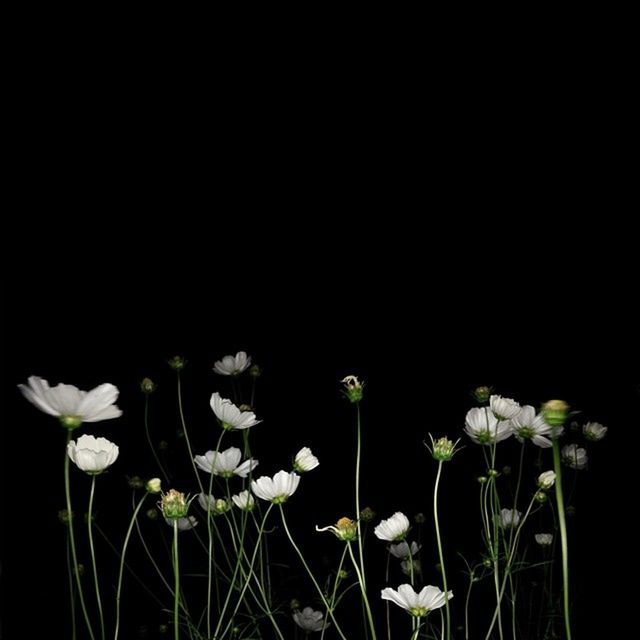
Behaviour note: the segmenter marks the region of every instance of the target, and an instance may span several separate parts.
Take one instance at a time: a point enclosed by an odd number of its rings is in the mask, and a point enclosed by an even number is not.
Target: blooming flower
[[[198,455],[194,457],[194,461],[199,468],[206,472],[226,478],[230,478],[234,475],[244,478],[259,464],[259,460],[250,458],[240,464],[242,455],[240,449],[235,447],[231,447],[222,452],[212,451],[208,451],[202,456]]]
[[[255,505],[255,501],[249,490],[245,490],[240,493],[231,497],[234,503],[239,509],[247,511],[251,511]]]
[[[499,421],[509,420],[516,417],[521,410],[520,405],[512,399],[506,398],[494,394],[490,396],[490,406],[491,410]]]
[[[299,627],[308,632],[315,632],[322,631],[324,625],[323,614],[319,611],[315,611],[310,607],[306,607],[301,611],[297,611],[293,613],[293,618],[295,622]]]
[[[576,444],[570,444],[563,447],[561,451],[563,462],[572,469],[579,470],[586,468],[588,461],[587,453],[585,449],[577,446]]]
[[[408,518],[401,512],[396,512],[389,518],[380,522],[374,529],[374,533],[379,539],[387,541],[393,541],[402,540],[405,536],[409,529],[410,525]]]
[[[270,501],[276,504],[280,504],[286,501],[296,490],[300,480],[300,476],[293,472],[289,472],[282,470],[275,474],[272,479],[267,476],[263,476],[251,482],[251,489],[256,496],[264,500]]]
[[[563,431],[562,427],[552,427],[546,423],[542,414],[536,415],[534,407],[525,404],[517,416],[511,419],[510,424],[513,432],[518,441],[522,442],[529,440],[541,448],[548,448],[552,446],[551,440],[544,436],[551,435],[557,438]]]
[[[381,595],[382,599],[391,601],[402,608],[408,611],[412,616],[419,617],[427,615],[430,611],[441,607],[445,605],[446,601],[451,599],[454,596],[451,590],[446,595],[437,587],[430,585],[423,587],[419,593],[416,593],[410,584],[403,584],[398,587],[397,591],[389,587],[382,590]]]
[[[475,442],[479,444],[488,445],[501,441],[509,437],[512,433],[509,422],[505,421],[500,421],[489,411],[485,408],[477,407],[469,410],[466,417],[465,433]]]
[[[389,552],[395,557],[399,559],[406,559],[417,554],[421,547],[421,545],[419,545],[414,541],[411,543],[411,547],[406,541],[402,541],[396,544],[391,544],[389,547]]]
[[[119,417],[123,412],[114,404],[120,391],[113,385],[108,383],[102,384],[89,391],[83,391],[72,385],[59,384],[51,389],[46,380],[36,376],[30,376],[28,380],[28,386],[23,384],[18,385],[21,392],[29,401],[42,411],[50,415],[59,417],[63,425],[68,428],[76,428],[84,422],[96,422]]]
[[[303,447],[296,455],[294,461],[294,470],[298,472],[307,472],[319,466],[319,461],[317,457],[313,455],[311,449],[307,447]]]
[[[119,454],[119,447],[105,438],[101,437],[95,438],[93,435],[81,435],[76,441],[70,441],[67,447],[67,452],[71,460],[82,470],[92,475],[100,474],[115,462]]]
[[[556,475],[554,471],[551,470],[541,473],[538,478],[538,485],[541,489],[546,490],[550,489],[555,484]]]
[[[501,510],[500,516],[500,520],[499,525],[503,528],[517,527],[520,522],[521,516],[521,512],[517,510],[507,509],[505,508]]]
[[[321,532],[330,531],[340,539],[346,541],[351,541],[357,539],[358,531],[356,522],[347,517],[341,517],[338,521],[335,526],[331,525],[326,527],[320,528],[316,525],[316,531]]]
[[[194,516],[187,516],[189,517],[171,518],[165,517],[165,522],[172,527],[173,527],[174,520],[177,524],[178,531],[186,531],[195,528],[198,524],[198,522]]]
[[[255,413],[251,411],[240,411],[230,400],[222,398],[219,393],[216,392],[211,395],[210,405],[215,414],[220,421],[223,428],[228,430],[239,429],[246,429],[261,422],[262,421],[256,419]]]
[[[223,357],[220,361],[216,361],[214,364],[213,370],[220,375],[231,376],[236,376],[240,374],[250,367],[251,363],[251,357],[247,355],[245,351],[239,351],[235,356],[229,355]]]
[[[535,539],[537,543],[541,546],[550,546],[553,541],[553,534],[545,533],[541,533],[539,534],[535,534]]]
[[[604,438],[608,429],[608,428],[599,423],[595,422],[587,422],[583,427],[583,433],[586,439],[592,441],[598,441]]]

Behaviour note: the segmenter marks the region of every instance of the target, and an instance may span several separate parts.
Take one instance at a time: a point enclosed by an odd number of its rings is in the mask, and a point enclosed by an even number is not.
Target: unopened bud
[[[156,386],[154,382],[149,378],[144,378],[141,382],[140,387],[142,392],[147,395],[152,393],[156,390]]]

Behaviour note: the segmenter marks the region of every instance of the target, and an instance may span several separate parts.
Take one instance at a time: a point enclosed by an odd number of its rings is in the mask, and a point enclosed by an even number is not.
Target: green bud
[[[473,396],[477,402],[483,405],[488,403],[493,390],[488,386],[480,386],[473,390]]]
[[[488,478],[485,476],[479,476],[478,475],[477,480],[480,484],[484,484],[487,482]]]
[[[140,387],[142,392],[147,395],[151,394],[156,390],[156,386],[154,382],[149,378],[144,378],[141,383]]]
[[[146,511],[146,517],[153,521],[158,519],[159,514],[157,510],[155,509],[150,509]]]
[[[542,412],[545,422],[552,427],[562,426],[568,417],[569,411],[569,406],[564,400],[550,400],[543,405]]]
[[[255,364],[250,367],[249,371],[249,375],[255,379],[259,378],[262,374],[262,372],[260,368],[257,364]]]
[[[176,371],[183,370],[186,365],[186,361],[183,357],[179,356],[175,356],[168,361],[169,366]]]
[[[495,469],[489,469],[487,473],[489,477],[494,478],[496,478],[499,474],[497,470]]]

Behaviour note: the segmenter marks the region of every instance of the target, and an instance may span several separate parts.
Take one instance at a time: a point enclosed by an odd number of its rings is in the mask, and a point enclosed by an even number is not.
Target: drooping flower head
[[[300,628],[307,632],[317,632],[321,631],[325,625],[324,622],[324,615],[319,611],[315,611],[310,607],[306,607],[301,611],[296,611],[292,614],[295,622]]]
[[[289,472],[281,470],[271,478],[267,476],[263,476],[251,482],[251,490],[258,498],[278,504],[284,503],[296,490],[300,480],[300,476],[293,472]]]
[[[116,418],[122,415],[122,411],[114,404],[119,394],[118,388],[109,383],[102,384],[89,391],[83,391],[72,385],[60,384],[51,388],[46,380],[36,376],[31,376],[28,380],[28,385],[20,384],[18,386],[24,397],[43,412],[59,418],[63,426],[70,429],[77,428],[84,422],[96,422]]]
[[[401,512],[396,512],[389,518],[380,522],[374,529],[374,533],[379,539],[391,542],[403,540],[409,530],[410,526],[408,518]]]
[[[80,469],[91,475],[96,475],[101,473],[114,463],[118,457],[119,453],[119,447],[105,438],[84,434],[75,441],[70,441],[67,447],[67,452],[70,458],[76,465]]]
[[[466,416],[465,427],[465,431],[470,438],[476,443],[484,445],[491,445],[495,442],[499,442],[509,437],[512,433],[509,422],[507,421],[499,421],[491,411],[481,407],[477,407],[469,410]]]
[[[608,428],[599,423],[595,422],[587,422],[583,427],[583,433],[586,439],[592,441],[597,441],[602,440],[605,436],[608,430]]]
[[[334,526],[332,525],[320,528],[316,526],[316,531],[321,532],[330,531],[340,539],[344,541],[352,541],[357,539],[358,533],[357,523],[353,520],[347,517],[341,517]]]
[[[251,357],[247,355],[245,351],[239,351],[235,356],[231,355],[224,356],[221,360],[215,362],[213,369],[216,373],[226,376],[238,376],[248,368],[251,366]]]
[[[587,451],[583,448],[575,444],[570,444],[563,447],[561,451],[562,461],[569,467],[576,470],[582,470],[586,468],[588,461]]]
[[[293,467],[295,471],[300,473],[310,471],[320,465],[318,458],[312,453],[311,449],[307,447],[303,447],[295,456]]]
[[[562,427],[552,427],[546,423],[542,414],[536,415],[535,408],[529,405],[524,405],[517,416],[511,419],[510,423],[512,430],[519,442],[524,442],[530,440],[539,447],[544,448],[548,448],[552,446],[552,442],[546,436],[559,437],[563,431]]]
[[[210,405],[214,413],[220,422],[222,427],[227,430],[240,430],[249,428],[261,422],[262,421],[256,419],[255,413],[251,411],[242,411],[234,404],[230,400],[222,398],[217,391],[211,395]]]
[[[193,460],[199,468],[206,472],[226,478],[237,476],[244,478],[259,465],[259,460],[250,458],[240,464],[242,455],[240,449],[235,447],[231,447],[222,452],[212,451],[208,451],[203,455],[196,455]]]
[[[535,540],[539,545],[544,547],[552,545],[553,539],[553,534],[547,533],[541,533],[539,534],[535,534]]]
[[[403,584],[398,587],[397,591],[389,587],[382,590],[381,595],[382,599],[391,601],[400,607],[406,610],[414,617],[422,617],[427,615],[431,611],[445,605],[446,601],[453,597],[453,592],[449,591],[446,595],[437,587],[430,585],[423,587],[421,591],[417,594],[410,584]]]

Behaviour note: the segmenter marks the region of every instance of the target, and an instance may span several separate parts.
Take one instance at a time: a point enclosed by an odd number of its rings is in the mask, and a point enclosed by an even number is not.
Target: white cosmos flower
[[[417,554],[421,547],[421,545],[419,545],[414,541],[412,542],[410,547],[406,541],[402,541],[396,544],[391,544],[389,547],[389,552],[395,557],[399,559],[406,559]]]
[[[517,416],[510,420],[511,429],[520,443],[529,440],[541,448],[548,448],[552,446],[552,442],[546,436],[550,435],[554,437],[560,436],[563,430],[561,427],[552,427],[546,423],[542,414],[536,415],[534,407],[525,404]]]
[[[324,625],[323,614],[319,611],[315,611],[310,607],[306,607],[301,611],[297,611],[292,615],[295,622],[299,627],[308,632],[315,632],[322,631]]]
[[[300,476],[293,472],[289,472],[282,470],[275,474],[273,478],[267,476],[263,476],[251,482],[251,488],[253,493],[258,497],[264,500],[270,501],[276,504],[280,504],[286,501],[296,490],[300,480]]]
[[[505,421],[499,421],[487,408],[477,407],[469,410],[466,417],[465,433],[475,442],[479,444],[488,445],[504,440],[509,437],[512,433],[509,422]]]
[[[122,415],[122,411],[114,404],[119,394],[117,387],[108,383],[102,384],[89,391],[83,391],[72,385],[60,384],[51,388],[46,380],[36,376],[31,376],[28,380],[28,386],[23,384],[18,385],[21,392],[29,401],[42,411],[50,415],[59,417],[65,426],[72,428],[79,426],[83,422],[96,422],[109,419],[116,418]]]
[[[166,523],[173,528],[174,520],[177,524],[177,527],[179,532],[190,530],[195,528],[198,524],[198,522],[194,516],[187,516],[174,519],[164,518]]]
[[[261,422],[262,421],[256,419],[255,413],[251,411],[240,411],[230,400],[222,398],[219,393],[216,392],[211,395],[210,405],[215,414],[222,424],[223,428],[228,429],[247,429]]]
[[[598,441],[604,438],[608,429],[608,428],[599,423],[595,422],[587,422],[583,427],[583,433],[586,439],[592,441]]]
[[[551,470],[541,473],[538,478],[538,485],[541,489],[546,490],[550,489],[554,485],[556,478],[555,471]]]
[[[437,587],[430,585],[423,587],[421,591],[417,594],[410,584],[403,584],[398,587],[397,591],[389,587],[382,590],[381,595],[382,599],[391,601],[408,611],[412,616],[421,617],[433,610],[445,606],[446,600],[450,600],[453,596],[452,590],[446,594]]]
[[[502,528],[506,528],[517,527],[520,522],[522,515],[520,511],[516,510],[508,509],[505,508],[501,510],[499,523]]]
[[[235,447],[231,447],[222,452],[212,451],[208,451],[202,456],[198,455],[194,457],[194,461],[199,468],[206,472],[221,476],[228,479],[234,475],[244,478],[254,469],[258,466],[259,460],[250,458],[240,464],[242,455],[240,449]]]
[[[232,500],[237,507],[242,510],[250,511],[255,507],[255,501],[249,490],[245,490],[240,493],[232,496]]]
[[[380,540],[391,541],[402,540],[405,536],[409,529],[410,525],[408,518],[401,512],[396,512],[389,518],[380,522],[374,529],[374,533]]]
[[[119,447],[103,437],[96,437],[86,434],[81,436],[75,441],[68,442],[67,451],[70,459],[82,470],[93,475],[101,473],[115,462],[119,454]]]
[[[251,357],[247,355],[245,351],[239,351],[235,356],[231,355],[224,356],[221,360],[215,362],[213,370],[220,375],[231,376],[237,376],[246,370],[251,364]]]
[[[541,533],[539,534],[535,534],[535,541],[541,546],[550,546],[553,541],[553,534],[545,533]]]
[[[579,470],[586,468],[588,461],[587,453],[585,449],[577,446],[576,444],[570,444],[563,447],[561,451],[563,462],[572,469]]]
[[[319,459],[312,453],[311,449],[307,447],[303,447],[296,455],[294,461],[294,470],[298,472],[307,472],[319,466]]]
[[[498,395],[490,395],[490,406],[491,410],[499,421],[509,420],[516,417],[519,413],[521,409],[520,405],[512,399],[508,398],[504,398]]]

